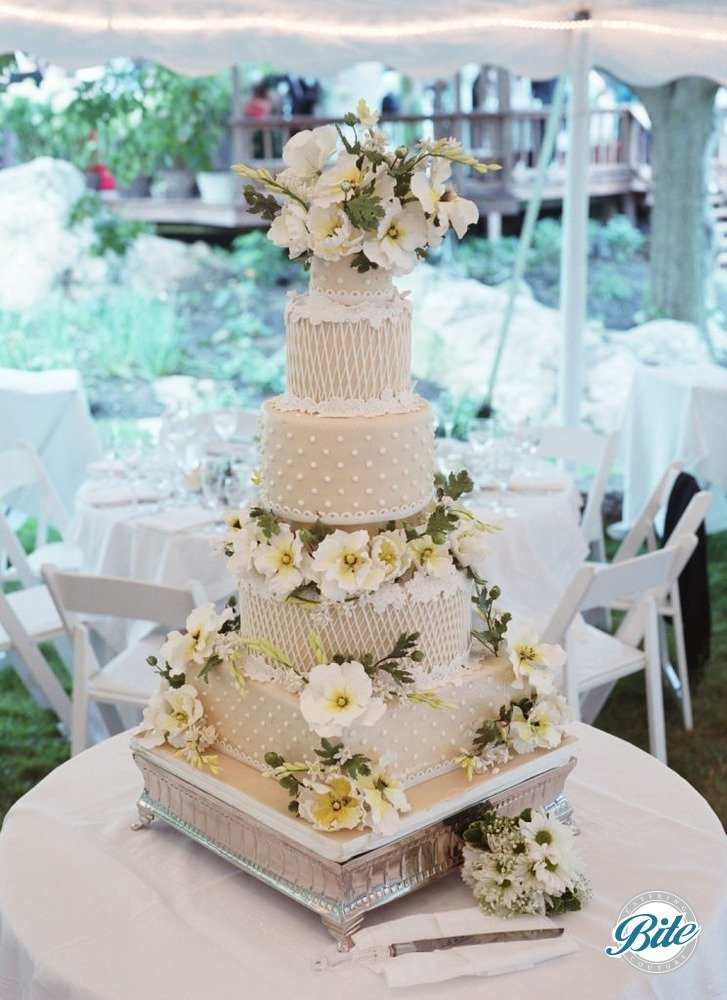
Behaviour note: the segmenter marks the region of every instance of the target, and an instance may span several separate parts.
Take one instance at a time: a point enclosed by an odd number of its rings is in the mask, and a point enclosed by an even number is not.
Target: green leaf
[[[285,763],[284,758],[276,752],[271,751],[264,754],[264,761],[272,768],[280,767]]]
[[[304,545],[310,548],[315,548],[331,533],[333,529],[327,526],[318,518],[313,524],[299,532],[300,538]]]
[[[324,650],[320,636],[315,630],[311,629],[308,634],[308,642],[318,665],[327,665],[330,661]]]
[[[271,512],[259,507],[255,507],[250,510],[250,516],[256,520],[259,528],[268,539],[280,533],[280,525],[276,516]]]
[[[217,666],[222,662],[219,656],[213,654],[206,662],[199,672],[198,677],[204,680],[205,683],[209,683],[209,675],[212,669]]]
[[[451,472],[446,476],[442,473],[436,473],[434,480],[438,494],[440,498],[447,496],[456,501],[464,494],[474,491],[474,483],[468,471],[463,469],[456,473]]]
[[[380,197],[369,191],[362,191],[346,201],[343,207],[346,214],[354,227],[366,231],[376,230],[380,221],[384,217],[385,213]]]
[[[446,540],[447,534],[456,529],[459,524],[459,519],[456,513],[446,507],[441,505],[437,505],[430,515],[426,527],[426,533],[430,535],[435,544],[443,544]]]
[[[378,265],[370,261],[365,255],[362,250],[351,258],[351,267],[360,273],[365,273],[370,270],[378,269]]]

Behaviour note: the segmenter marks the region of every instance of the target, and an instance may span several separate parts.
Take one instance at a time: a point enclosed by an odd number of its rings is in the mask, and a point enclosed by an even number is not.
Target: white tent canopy
[[[723,0],[596,0],[581,4],[525,0],[456,0],[447,4],[439,0],[343,0],[324,5],[316,0],[167,0],[49,0],[0,0],[0,50],[21,49],[71,69],[96,64],[118,56],[146,57],[188,74],[212,73],[241,61],[264,61],[303,75],[326,76],[360,61],[377,60],[412,75],[436,78],[451,74],[467,63],[489,63],[538,80],[555,76],[567,67],[573,33],[588,33],[592,63],[633,84],[655,84],[686,75],[702,75],[727,85],[727,1]],[[574,20],[580,9],[588,10],[590,21]]]

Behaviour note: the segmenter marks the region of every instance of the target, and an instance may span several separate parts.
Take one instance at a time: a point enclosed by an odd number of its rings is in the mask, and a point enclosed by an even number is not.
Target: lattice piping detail
[[[409,303],[399,299],[374,306],[369,303],[351,306],[330,303],[326,297],[302,295],[291,301],[286,312],[286,344],[287,390],[291,396],[321,403],[332,400],[367,400],[399,397],[411,389],[411,312]],[[319,308],[318,302],[327,303],[327,308]]]

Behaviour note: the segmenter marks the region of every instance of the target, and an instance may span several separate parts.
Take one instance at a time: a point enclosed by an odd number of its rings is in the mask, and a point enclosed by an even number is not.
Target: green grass
[[[711,591],[713,614],[712,656],[703,682],[693,697],[695,725],[692,734],[684,731],[678,704],[667,692],[665,699],[669,761],[671,766],[700,792],[724,821],[727,817],[726,745],[724,730],[725,692],[727,688],[727,532],[709,538]],[[12,670],[0,670],[0,819],[18,798],[68,757],[68,743],[58,732],[56,719],[51,712],[39,710]],[[647,746],[646,710],[643,675],[637,674],[618,683],[595,725],[646,750]],[[68,678],[51,647],[46,652],[67,687]]]

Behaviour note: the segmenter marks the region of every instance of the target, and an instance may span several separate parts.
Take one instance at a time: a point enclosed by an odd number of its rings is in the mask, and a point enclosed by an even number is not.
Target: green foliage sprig
[[[498,654],[512,616],[509,612],[499,613],[496,609],[495,605],[501,594],[500,588],[496,586],[489,588],[486,582],[470,571],[475,583],[475,594],[472,599],[478,617],[486,626],[482,629],[473,629],[471,635],[483,646],[494,655]]]

